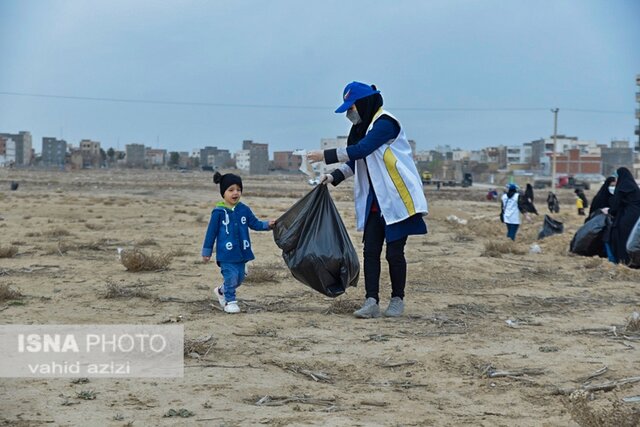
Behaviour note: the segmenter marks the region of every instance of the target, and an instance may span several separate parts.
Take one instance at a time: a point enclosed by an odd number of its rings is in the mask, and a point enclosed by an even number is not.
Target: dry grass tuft
[[[500,258],[503,254],[525,255],[528,252],[518,245],[514,241],[508,240],[504,240],[502,241],[490,241],[485,243],[485,247],[484,251],[481,256]]]
[[[361,301],[340,298],[333,301],[324,314],[351,314],[358,309],[359,309],[362,303]]]
[[[453,237],[453,241],[458,242],[470,242],[474,240],[475,239],[471,236],[463,232],[459,232]]]
[[[151,297],[150,293],[138,286],[130,287],[122,286],[110,281],[108,281],[106,285],[106,290],[101,296],[106,299],[127,298],[133,298],[135,297],[140,298],[147,299]]]
[[[255,283],[278,282],[278,278],[280,266],[273,264],[272,265],[260,266],[254,266],[250,268],[246,278],[246,283]]]
[[[151,238],[147,238],[135,243],[135,246],[156,246],[158,245],[157,241]]]
[[[585,261],[583,265],[585,269],[596,269],[602,266],[603,260],[602,258],[597,257],[593,257]]]
[[[157,271],[166,269],[172,260],[171,254],[148,254],[138,249],[134,249],[130,250],[124,250],[120,255],[122,264],[125,266],[128,271],[136,272],[143,271]]]
[[[104,229],[104,225],[89,223],[85,223],[85,227],[90,230],[100,230]]]
[[[587,392],[583,390],[579,390],[572,393],[564,402],[573,420],[579,425],[583,427],[632,427],[640,425],[640,409],[626,406],[619,399],[615,397],[598,401],[593,400],[591,393]]]
[[[23,295],[18,291],[13,289],[7,284],[0,284],[0,302],[2,302],[10,300],[14,300],[22,298]]]
[[[61,228],[56,228],[43,232],[42,234],[46,237],[52,237],[56,238],[59,237],[68,236],[71,234],[68,230]]]
[[[216,343],[216,341],[212,334],[194,339],[184,338],[184,356],[190,356],[200,358],[206,357],[209,353]]]
[[[9,246],[0,246],[0,258],[13,258],[18,252],[18,247],[13,245]]]
[[[566,256],[569,252],[570,243],[573,237],[573,233],[565,232],[561,234],[556,234],[545,238],[539,241],[541,245],[547,253]]]
[[[625,331],[628,332],[640,332],[640,313],[634,311],[630,317],[629,318],[625,326]]]
[[[173,257],[179,257],[192,255],[192,252],[187,251],[183,249],[173,249],[170,251],[170,255]]]

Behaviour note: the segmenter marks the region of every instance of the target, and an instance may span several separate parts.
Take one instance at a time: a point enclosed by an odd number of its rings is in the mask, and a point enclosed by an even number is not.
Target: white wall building
[[[249,172],[250,168],[250,150],[240,150],[235,153],[236,168],[243,171]]]
[[[470,152],[465,150],[454,150],[452,153],[452,160],[455,161],[459,161],[468,160],[470,157]]]
[[[530,162],[531,158],[531,145],[523,145],[521,146],[507,146],[506,148],[507,164],[525,164]]]
[[[14,139],[7,139],[5,149],[5,155],[0,158],[0,166],[8,166],[12,164],[16,164],[16,145]]]

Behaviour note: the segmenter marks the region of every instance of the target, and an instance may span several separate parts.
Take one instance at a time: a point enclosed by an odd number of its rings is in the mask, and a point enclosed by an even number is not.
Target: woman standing
[[[503,216],[507,229],[507,237],[514,241],[521,221],[520,218],[520,212],[523,210],[519,199],[520,195],[515,184],[509,184],[507,193],[502,195],[502,208]]]
[[[608,212],[613,218],[609,238],[609,247],[611,251],[609,259],[616,263],[629,263],[629,256],[626,249],[626,242],[636,222],[640,216],[640,189],[634,179],[630,171],[626,167],[621,167],[616,170],[617,176],[617,181],[613,198],[611,202],[611,206]]]
[[[392,288],[391,299],[384,315],[388,317],[397,317],[403,315],[407,267],[404,250],[408,235],[427,234],[427,228],[422,216],[428,213],[427,203],[419,174],[413,161],[412,152],[403,128],[397,119],[382,108],[383,100],[376,86],[354,81],[346,86],[343,92],[343,102],[335,112],[344,113],[352,124],[347,141],[347,147],[310,152],[307,157],[313,162],[324,160],[327,164],[345,162],[330,174],[323,175],[320,181],[324,184],[331,183],[335,186],[347,178],[355,176],[354,194],[357,230],[364,231],[363,238],[364,273],[366,294],[364,305],[353,314],[360,318],[374,318],[380,316],[379,303],[379,288],[382,246],[386,241],[386,256]]]
[[[526,183],[526,188],[524,194],[524,198],[522,201],[522,206],[524,211],[528,213],[532,213],[538,215],[537,209],[535,208],[534,201],[534,193],[533,188],[530,183]]]
[[[610,208],[613,197],[615,190],[616,182],[616,178],[612,176],[607,177],[603,184],[597,193],[592,200],[588,216],[585,220],[585,223],[594,216],[601,212],[601,209],[606,208]]]

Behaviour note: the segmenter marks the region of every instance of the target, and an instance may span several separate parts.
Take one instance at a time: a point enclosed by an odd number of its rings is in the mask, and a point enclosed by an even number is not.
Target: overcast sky
[[[74,146],[84,138],[100,141],[104,149],[134,143],[171,150],[188,151],[208,145],[237,151],[244,138],[270,144],[270,152],[300,148],[318,148],[321,138],[348,134],[349,122],[334,111],[340,103],[344,84],[354,80],[377,84],[387,109],[396,115],[420,151],[447,144],[455,148],[476,149],[492,145],[516,145],[553,134],[553,107],[560,107],[558,132],[607,145],[613,138],[635,141],[636,74],[640,74],[640,0],[383,0],[270,0],[149,1],[135,0],[0,0],[0,132],[31,131],[36,151],[40,153],[42,136],[62,137]]]

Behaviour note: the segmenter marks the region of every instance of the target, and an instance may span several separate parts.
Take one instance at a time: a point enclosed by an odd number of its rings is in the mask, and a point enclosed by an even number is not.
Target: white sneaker
[[[217,297],[221,308],[225,308],[226,301],[222,290],[222,286],[220,286],[215,288],[214,289],[214,293]]]
[[[229,303],[228,301],[224,307],[224,311],[231,314],[240,312],[240,309],[236,301],[230,301]]]

